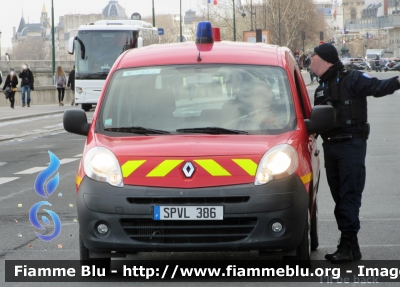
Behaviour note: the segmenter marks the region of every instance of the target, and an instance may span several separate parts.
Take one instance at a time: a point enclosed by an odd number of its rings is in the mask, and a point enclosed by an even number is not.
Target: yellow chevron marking
[[[244,170],[251,176],[255,176],[257,168],[257,164],[253,161],[250,159],[231,159]]]
[[[231,176],[231,174],[220,165],[218,163],[211,159],[206,159],[202,160],[193,160],[197,163],[209,173],[213,176]]]
[[[165,176],[177,166],[184,161],[182,160],[165,160],[162,162],[155,168],[149,173],[145,176],[148,177],[163,177]]]
[[[139,167],[145,162],[147,161],[145,160],[129,160],[121,166],[122,173],[124,178],[129,176],[130,175]]]
[[[314,174],[311,173],[307,174],[301,177],[302,182],[304,183],[302,184],[306,184],[308,183],[312,180],[313,176],[313,175]]]
[[[80,176],[76,175],[76,183],[79,187],[81,183],[82,182],[82,178]]]

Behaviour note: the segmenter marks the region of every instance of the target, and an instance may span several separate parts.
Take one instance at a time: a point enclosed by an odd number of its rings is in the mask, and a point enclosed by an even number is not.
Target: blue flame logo
[[[57,171],[60,165],[60,162],[57,156],[52,153],[48,151],[50,159],[50,165],[38,175],[34,184],[35,192],[43,198],[47,198],[53,194],[57,187],[59,183],[59,172],[53,178],[49,179],[52,174]],[[38,237],[44,241],[50,241],[56,238],[60,234],[61,230],[61,222],[58,215],[54,212],[50,210],[43,209],[51,218],[54,223],[54,232],[50,235],[43,235],[35,231],[35,233]],[[41,230],[46,230],[40,223],[37,217],[38,213],[40,207],[44,205],[53,206],[47,201],[40,201],[32,206],[29,212],[29,218],[32,225],[37,228]],[[46,225],[50,225],[49,219],[44,214],[41,219]],[[48,180],[47,185],[45,185],[46,180]]]
[[[50,241],[54,239],[60,234],[61,230],[61,222],[58,215],[54,212],[50,210],[44,209],[44,211],[48,213],[53,221],[54,223],[54,232],[50,235],[43,235],[37,232],[34,233],[38,236],[38,237],[44,241]],[[37,216],[38,211],[41,206],[45,205],[52,206],[49,202],[45,201],[41,201],[33,205],[29,213],[29,218],[31,222],[32,225],[39,229],[44,230],[45,228],[39,222]],[[51,224],[50,223],[49,219],[44,215],[42,217],[43,222],[47,225]]]
[[[43,197],[43,198],[47,198],[54,192],[58,185],[59,181],[59,173],[58,173],[53,177],[55,178],[50,179],[47,184],[47,193],[44,189],[45,182],[54,172],[58,170],[60,163],[59,159],[52,153],[48,151],[50,158],[50,163],[48,167],[44,170],[40,172],[36,179],[34,187],[37,194]]]

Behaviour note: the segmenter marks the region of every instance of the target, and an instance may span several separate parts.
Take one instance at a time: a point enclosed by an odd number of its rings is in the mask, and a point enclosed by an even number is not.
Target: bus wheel
[[[90,111],[91,107],[92,109],[92,104],[82,104],[82,109],[87,112]]]

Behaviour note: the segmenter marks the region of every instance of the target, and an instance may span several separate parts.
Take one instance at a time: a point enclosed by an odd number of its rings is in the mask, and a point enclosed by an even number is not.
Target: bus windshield
[[[129,49],[138,47],[137,46],[138,31],[128,31],[130,30],[116,31],[109,30],[103,31],[79,31],[77,38],[77,42],[75,55],[76,59],[75,79],[105,79],[115,61],[121,53]]]

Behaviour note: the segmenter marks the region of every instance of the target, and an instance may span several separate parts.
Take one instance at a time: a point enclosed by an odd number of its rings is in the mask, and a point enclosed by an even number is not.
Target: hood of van
[[[159,187],[192,188],[219,186],[250,183],[254,182],[254,178],[259,161],[266,151],[276,145],[285,143],[290,139],[294,132],[290,132],[279,135],[179,135],[127,137],[110,137],[99,134],[94,134],[97,145],[106,147],[112,151],[118,159],[123,176],[124,185]]]

